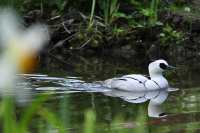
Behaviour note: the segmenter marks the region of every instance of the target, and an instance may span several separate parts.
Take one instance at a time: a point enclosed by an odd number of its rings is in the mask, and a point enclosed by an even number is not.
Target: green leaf
[[[143,15],[148,17],[151,16],[152,13],[150,9],[142,9],[141,12]]]
[[[84,133],[94,133],[95,131],[95,127],[96,117],[95,113],[91,110],[90,110],[86,112],[85,115],[84,129]]]
[[[63,124],[59,118],[58,120],[58,117],[52,112],[51,112],[45,108],[41,108],[39,114],[49,123],[53,126],[53,127],[58,128],[59,133],[67,133],[67,132],[64,125]]]
[[[19,126],[21,130],[21,133],[23,132],[27,132],[28,125],[30,121],[33,116],[42,105],[47,99],[48,97],[48,95],[41,95],[37,97],[36,97],[32,103],[28,106],[24,112],[20,121]]]

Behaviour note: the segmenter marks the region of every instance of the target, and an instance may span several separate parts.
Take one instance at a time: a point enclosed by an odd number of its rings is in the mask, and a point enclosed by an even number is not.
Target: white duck
[[[119,97],[128,102],[135,103],[141,103],[150,100],[148,107],[148,115],[151,117],[160,117],[165,116],[165,114],[162,110],[161,108],[161,104],[167,99],[169,90],[170,91],[175,91],[178,89],[176,88],[170,88],[168,82],[163,75],[163,73],[166,69],[175,68],[175,67],[168,65],[168,63],[164,60],[160,59],[153,62],[149,64],[149,68],[148,66],[150,78],[147,77],[143,75],[136,74],[126,75],[118,78],[114,78],[110,79],[104,81],[104,86],[112,89],[111,90],[110,92],[103,93],[106,95],[117,97]]]
[[[168,82],[164,76],[163,77],[163,73],[166,69],[175,68],[171,66],[164,60],[160,59],[149,64],[148,71],[149,69],[149,78],[143,75],[137,74],[126,75],[121,77],[109,79],[104,81],[104,86],[109,88],[113,88],[126,91],[147,91],[166,90],[170,90],[173,88],[170,88]]]

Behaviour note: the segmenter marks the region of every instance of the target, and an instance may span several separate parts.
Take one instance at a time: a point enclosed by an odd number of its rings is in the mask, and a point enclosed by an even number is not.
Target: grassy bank
[[[154,53],[162,53],[163,51],[169,54],[169,52],[177,53],[177,51],[185,52],[181,49],[186,49],[190,47],[195,50],[199,39],[196,35],[199,31],[199,16],[197,14],[197,8],[194,7],[199,5],[195,4],[195,0],[189,2],[184,0],[167,1],[153,0],[149,1],[143,0],[142,1],[136,0],[104,0],[100,1],[92,0],[70,1],[60,0],[58,1],[54,0],[50,2],[45,0],[25,1],[13,0],[11,1],[2,1],[0,5],[10,5],[18,10],[23,15],[27,25],[34,22],[46,22],[51,30],[51,39],[50,43],[46,49],[47,53],[59,54],[58,53],[64,54],[70,51],[94,51],[92,52],[103,51],[106,49],[116,49],[128,51],[132,50],[136,53],[143,53],[143,55],[149,55],[158,56]],[[190,45],[194,42],[195,46]],[[194,17],[187,17],[192,15]],[[24,5],[19,7],[18,5]]]

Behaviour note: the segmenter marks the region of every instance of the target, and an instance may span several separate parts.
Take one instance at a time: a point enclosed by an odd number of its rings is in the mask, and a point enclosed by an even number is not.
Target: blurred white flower
[[[33,25],[26,29],[22,24],[22,20],[18,17],[14,11],[10,9],[0,9],[0,44],[2,49],[0,57],[0,94],[3,95],[14,94],[18,94],[23,95],[23,91],[18,88],[16,91],[16,82],[18,82],[16,75],[18,73],[22,73],[27,72],[26,70],[31,68],[27,68],[27,67],[31,67],[30,63],[33,63],[32,57],[35,56],[45,43],[47,43],[49,39],[49,35],[47,27],[45,25],[37,24]]]

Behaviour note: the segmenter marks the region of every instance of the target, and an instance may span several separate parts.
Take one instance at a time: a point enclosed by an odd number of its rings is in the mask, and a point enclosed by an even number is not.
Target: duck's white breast
[[[154,81],[159,87],[159,88],[164,89],[168,89],[169,85],[167,80],[162,76],[158,76],[160,77],[155,77],[150,80]]]

